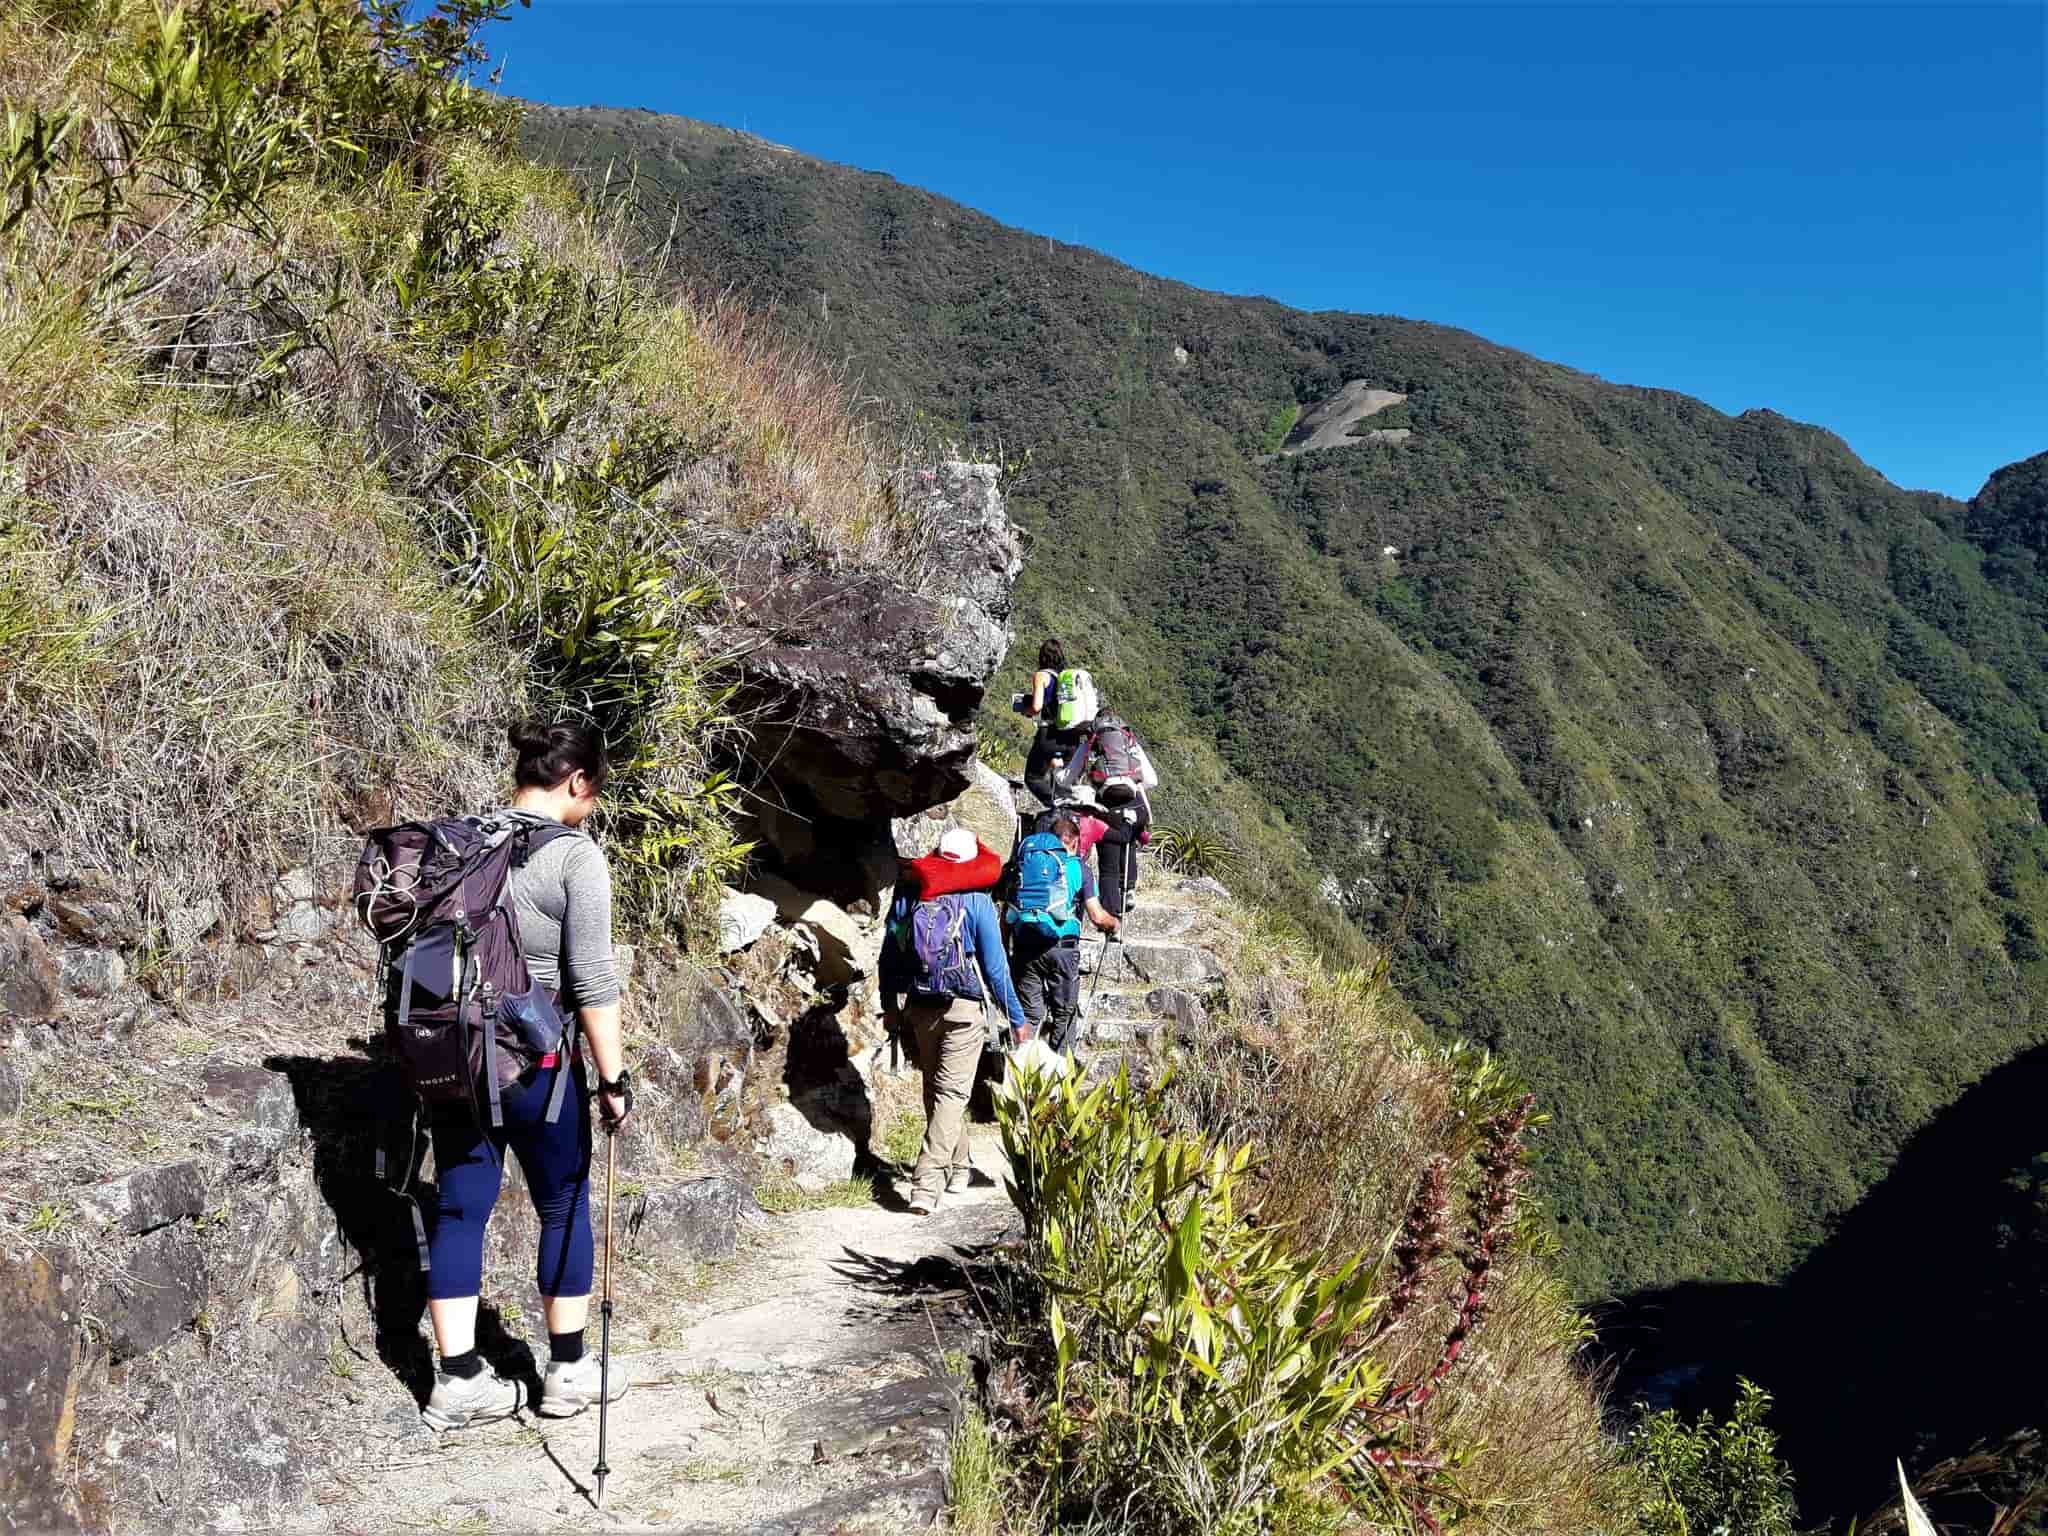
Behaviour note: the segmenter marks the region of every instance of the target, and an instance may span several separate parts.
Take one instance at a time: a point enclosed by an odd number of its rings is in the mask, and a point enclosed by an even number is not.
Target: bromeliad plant
[[[997,1098],[1011,1195],[1025,1218],[1028,1264],[1043,1285],[1043,1312],[1053,1342],[1052,1389],[1037,1450],[1056,1505],[1118,1518],[1122,1530],[1264,1532],[1346,1502],[1357,1513],[1387,1507],[1378,1469],[1359,1455],[1349,1426],[1387,1387],[1366,1351],[1381,1300],[1363,1255],[1331,1268],[1290,1252],[1276,1233],[1255,1227],[1241,1208],[1251,1150],[1159,1130],[1160,1093],[1135,1089],[1125,1074],[1091,1086],[1014,1071]]]

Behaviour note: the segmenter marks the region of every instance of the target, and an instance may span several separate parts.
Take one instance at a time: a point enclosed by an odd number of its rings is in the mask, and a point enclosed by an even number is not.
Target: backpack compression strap
[[[397,1190],[408,1205],[414,1232],[420,1273],[430,1272],[429,1245],[417,1199],[411,1192],[412,1162],[417,1150],[418,1119],[419,1111],[416,1098],[408,1141],[407,1163],[404,1174],[405,1184]],[[414,951],[409,945],[401,970],[398,1028],[402,1034],[410,1021]],[[386,1177],[386,1149],[381,1140],[376,1151],[376,1175],[381,1183]]]

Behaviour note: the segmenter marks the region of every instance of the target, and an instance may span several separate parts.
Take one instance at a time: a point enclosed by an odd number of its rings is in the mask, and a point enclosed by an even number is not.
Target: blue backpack
[[[965,894],[952,894],[914,903],[910,911],[906,938],[917,963],[912,992],[921,997],[981,1001],[983,994],[976,963],[966,941],[967,906]]]
[[[1082,932],[1068,869],[1074,859],[1054,833],[1041,832],[1024,839],[1017,849],[1015,900],[1007,916],[1014,927],[1031,929],[1048,938],[1076,937]]]

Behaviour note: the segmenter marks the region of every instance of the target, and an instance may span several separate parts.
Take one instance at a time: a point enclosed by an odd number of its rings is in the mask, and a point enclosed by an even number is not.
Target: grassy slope
[[[0,810],[34,843],[140,884],[153,967],[203,980],[239,929],[261,929],[278,870],[351,858],[350,827],[431,806],[480,806],[497,796],[504,721],[519,709],[584,714],[605,729],[623,769],[606,811],[629,924],[677,920],[742,857],[728,828],[732,789],[711,767],[723,716],[690,629],[716,597],[697,583],[690,539],[701,524],[796,520],[820,563],[897,567],[915,542],[886,487],[893,468],[825,373],[765,339],[735,305],[682,305],[643,289],[569,180],[519,157],[507,104],[459,83],[428,87],[391,65],[453,35],[417,25],[381,40],[352,0],[226,1],[191,14],[139,0],[57,0],[0,17],[0,92],[13,116],[0,233],[0,702],[22,727],[0,740]]]
[[[2040,629],[2008,558],[1991,561],[1959,504],[1890,487],[1828,434],[1761,411],[1732,419],[1679,395],[1619,388],[1440,327],[1200,293],[992,221],[889,179],[820,164],[727,132],[638,112],[532,113],[528,145],[590,171],[631,163],[650,231],[675,230],[683,270],[779,310],[787,328],[855,365],[867,389],[1022,461],[1016,505],[1038,542],[1023,597],[1024,633],[1048,623],[1095,663],[1108,693],[1168,748],[1172,818],[1217,821],[1254,857],[1266,895],[1307,913],[1313,885],[1334,876],[1356,930],[1394,943],[1400,987],[1430,1023],[1506,1049],[1556,1113],[1545,1180],[1581,1291],[1776,1272],[1881,1172],[1908,1131],[1992,1065],[2040,1036],[2044,751]],[[1353,378],[1408,392],[1409,443],[1262,461],[1272,423]]]

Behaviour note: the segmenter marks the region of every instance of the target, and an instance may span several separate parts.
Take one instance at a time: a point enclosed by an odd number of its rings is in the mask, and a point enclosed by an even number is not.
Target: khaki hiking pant
[[[966,1114],[987,1036],[982,1003],[956,998],[943,1005],[912,1002],[904,1012],[914,1040],[923,1089],[923,1103],[927,1124],[923,1145],[912,1178],[913,1193],[937,1196],[943,1192],[950,1170],[969,1166]]]

